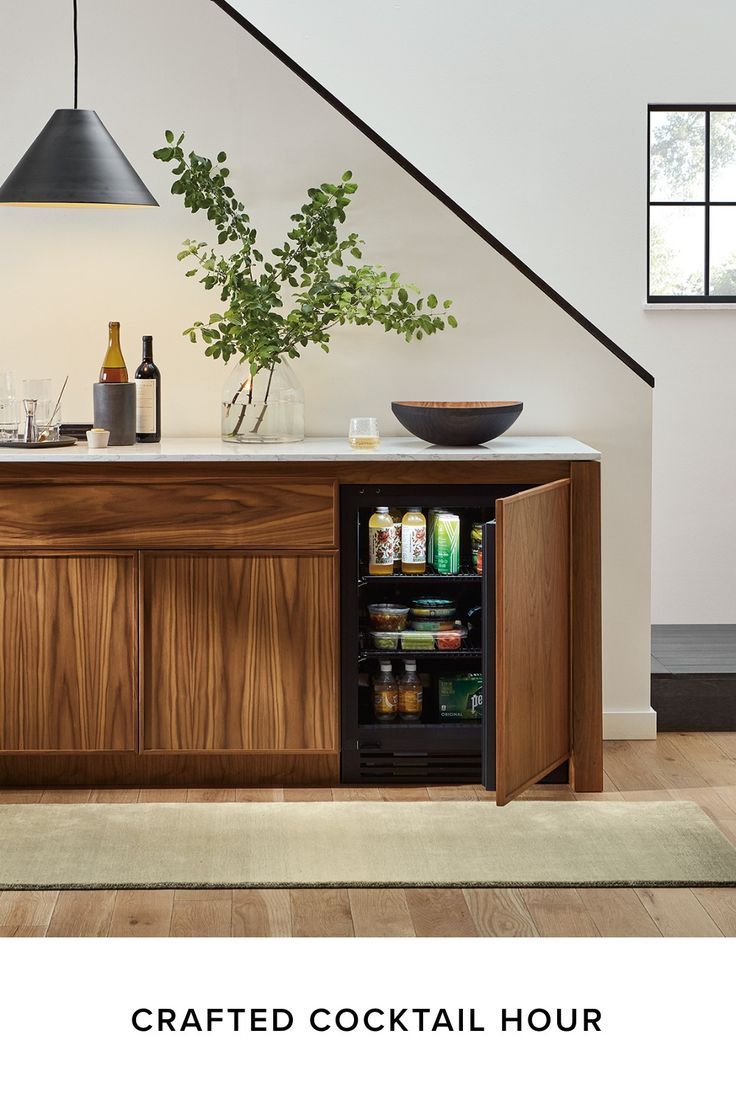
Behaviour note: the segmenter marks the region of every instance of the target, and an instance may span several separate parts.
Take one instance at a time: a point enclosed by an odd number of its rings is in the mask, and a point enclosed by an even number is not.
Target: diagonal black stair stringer
[[[307,71],[225,0],[211,1],[238,24],[262,46],[339,113],[500,255],[570,317],[649,386],[654,387],[655,381],[652,375],[517,256],[466,210]]]

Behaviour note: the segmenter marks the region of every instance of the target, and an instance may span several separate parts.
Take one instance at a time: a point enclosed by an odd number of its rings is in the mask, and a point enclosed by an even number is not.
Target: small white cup
[[[89,449],[101,449],[107,447],[110,435],[109,431],[104,429],[94,428],[85,432]]]

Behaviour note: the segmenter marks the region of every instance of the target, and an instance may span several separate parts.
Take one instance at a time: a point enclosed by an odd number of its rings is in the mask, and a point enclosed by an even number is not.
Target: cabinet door
[[[489,679],[492,692],[486,695],[487,723],[484,744],[484,782],[494,788],[493,767],[495,759],[495,787],[499,806],[507,803],[569,758],[571,733],[570,678],[570,603],[571,599],[570,510],[570,479],[564,479],[497,500],[494,533],[488,534],[489,562],[485,562],[487,586],[493,588],[493,600],[489,599],[485,620],[495,626],[495,676]],[[487,651],[489,664],[493,662],[493,645]],[[493,726],[493,695],[495,699],[495,741]]]
[[[150,554],[144,557],[144,652],[143,671],[144,751],[335,751],[337,747],[337,600],[335,555]]]
[[[136,747],[137,641],[136,561],[134,555],[84,556],[0,556],[0,750],[7,752],[45,752],[134,751]]]

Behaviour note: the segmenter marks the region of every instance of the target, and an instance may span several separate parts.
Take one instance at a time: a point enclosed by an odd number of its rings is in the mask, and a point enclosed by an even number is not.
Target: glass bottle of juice
[[[369,521],[368,531],[369,553],[369,562],[368,569],[370,575],[392,575],[394,568],[394,523],[387,506],[378,506]]]
[[[398,712],[398,686],[392,670],[392,665],[390,661],[380,661],[380,674],[375,676],[372,689],[373,701],[373,708],[376,719],[380,722],[395,720]]]
[[[416,660],[407,659],[404,663],[405,670],[398,682],[398,712],[402,721],[417,721],[421,719],[423,694],[422,682],[416,672]]]
[[[426,570],[426,518],[419,507],[410,507],[404,515],[402,521],[402,544],[401,569],[403,574],[423,574]]]

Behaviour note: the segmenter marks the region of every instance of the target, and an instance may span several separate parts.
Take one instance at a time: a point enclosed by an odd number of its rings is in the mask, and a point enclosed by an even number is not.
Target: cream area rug
[[[539,800],[514,803],[504,809],[485,802],[186,803],[111,805],[0,805],[0,889],[133,887],[536,886],[643,886],[736,885],[736,851],[701,809],[691,802],[547,802]]]

